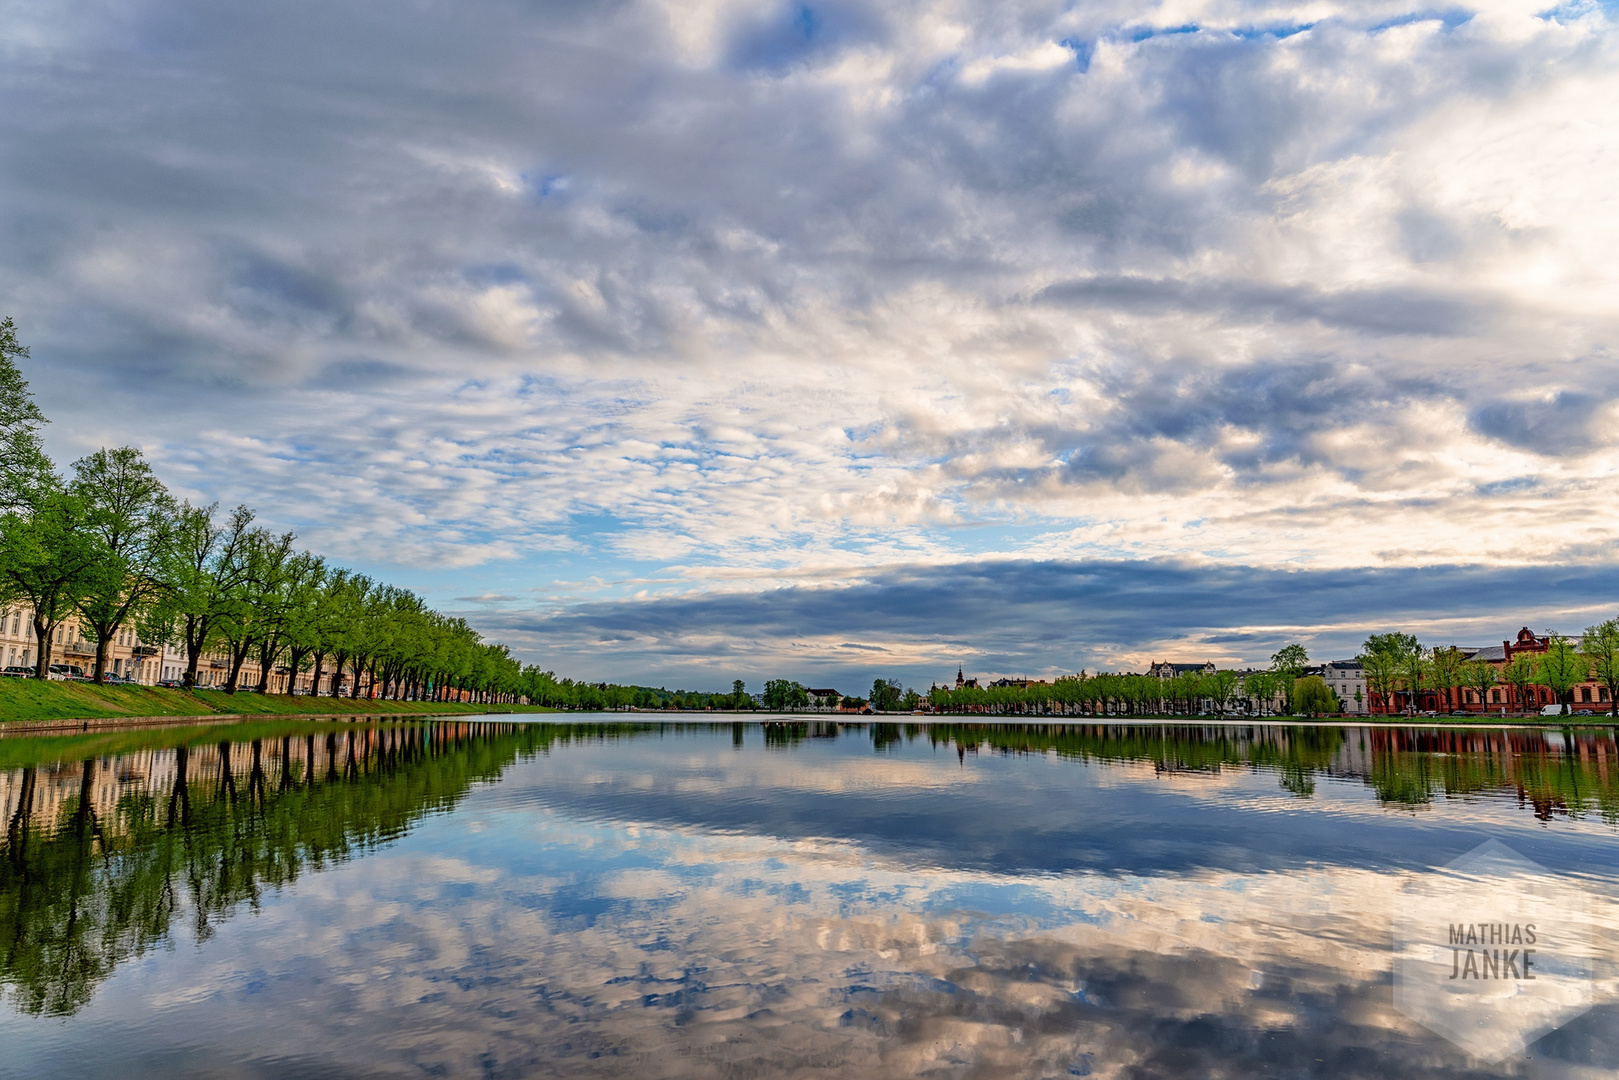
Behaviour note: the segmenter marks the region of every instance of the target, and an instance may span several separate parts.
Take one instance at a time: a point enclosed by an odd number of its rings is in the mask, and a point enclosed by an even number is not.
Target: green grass
[[[317,714],[405,715],[427,713],[550,712],[537,706],[381,701],[362,699],[275,695],[247,693],[232,695],[216,690],[187,691],[143,686],[97,686],[89,683],[43,682],[31,679],[0,679],[0,721],[67,719],[97,719],[138,716],[203,717],[224,714],[295,716]]]

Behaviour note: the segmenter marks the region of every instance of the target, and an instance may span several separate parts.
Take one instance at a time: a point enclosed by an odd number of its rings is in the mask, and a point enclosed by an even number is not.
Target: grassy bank
[[[218,690],[186,691],[153,687],[125,686],[97,686],[89,683],[43,682],[31,679],[0,679],[0,722],[15,720],[94,719],[139,716],[205,717],[222,714],[281,716],[345,713],[386,714],[455,713],[480,714],[489,711],[550,711],[538,708],[512,705],[491,706],[424,702],[396,702],[341,698],[247,694],[230,695]]]

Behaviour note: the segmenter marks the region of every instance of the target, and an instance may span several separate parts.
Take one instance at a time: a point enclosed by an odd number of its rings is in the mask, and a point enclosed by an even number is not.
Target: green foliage
[[[996,687],[935,687],[922,702],[936,713],[1020,715],[1193,715],[1207,713],[1222,715],[1246,700],[1269,705],[1280,677],[1266,672],[1242,676],[1232,671],[1218,671],[1209,675],[1182,675],[1168,680],[1141,674],[1099,674],[1062,677],[1051,683]]]
[[[29,349],[18,341],[12,318],[0,319],[0,513],[21,511],[34,504],[40,491],[52,487],[53,469],[39,438],[39,429],[48,421],[35,403],[16,361],[30,357]]]
[[[1537,663],[1537,682],[1551,689],[1559,704],[1567,704],[1569,692],[1573,687],[1585,681],[1590,676],[1590,662],[1578,649],[1575,643],[1562,635],[1553,633],[1548,635],[1548,647]]]
[[[1272,655],[1272,670],[1280,673],[1289,674],[1296,678],[1300,675],[1308,664],[1309,660],[1305,646],[1293,642]]]
[[[229,694],[220,689],[187,691],[149,686],[113,685],[0,678],[0,722],[11,721],[137,717],[231,715],[285,715],[429,713],[448,712],[524,711],[541,707],[509,703],[491,704],[421,701],[366,700],[357,704],[306,695]]]
[[[27,512],[13,511],[0,518],[0,581],[8,598],[26,602],[32,609],[37,652],[36,675],[45,679],[51,662],[55,631],[73,612],[94,586],[94,577],[101,553],[90,525],[89,507],[74,492],[53,488],[40,494]]]
[[[1580,647],[1589,664],[1595,679],[1608,690],[1611,714],[1619,718],[1619,619],[1609,619],[1602,623],[1587,627],[1581,639]]]
[[[1520,710],[1526,710],[1529,706],[1531,688],[1539,684],[1540,673],[1539,666],[1531,655],[1520,653],[1511,658],[1501,670],[1501,680],[1511,687],[1515,702]]]
[[[1370,635],[1363,645],[1363,662],[1370,685],[1375,671],[1377,692],[1382,695],[1387,711],[1393,711],[1395,690],[1404,689],[1409,695],[1409,707],[1414,711],[1428,675],[1427,656],[1415,635],[1399,632]]]
[[[781,712],[807,708],[809,704],[807,688],[797,682],[783,679],[768,680],[762,695],[762,704],[767,710]]]
[[[1485,710],[1489,708],[1490,693],[1499,682],[1499,673],[1494,665],[1482,660],[1471,660],[1462,665],[1460,673],[1460,683],[1477,694],[1479,700]]]
[[[1395,703],[1394,694],[1398,686],[1399,666],[1396,656],[1386,651],[1368,648],[1359,659],[1370,691],[1381,705],[1385,712],[1393,712]]]
[[[1447,712],[1452,704],[1451,690],[1463,684],[1463,666],[1465,662],[1461,651],[1454,646],[1447,647],[1435,647],[1428,658],[1427,669],[1427,682],[1430,687],[1441,691],[1444,698],[1444,707]]]
[[[1321,677],[1312,675],[1303,677],[1296,682],[1294,689],[1295,708],[1297,712],[1311,716],[1317,716],[1338,711],[1338,702],[1336,696]]]
[[[898,711],[901,706],[904,688],[897,682],[881,678],[874,680],[869,701],[875,711],[891,712]]]
[[[95,556],[76,604],[82,625],[97,645],[94,678],[99,683],[105,680],[107,647],[123,627],[145,626],[163,593],[162,559],[170,543],[175,507],[166,489],[137,449],[125,447],[101,451],[75,462],[71,491],[86,507],[86,525]]]

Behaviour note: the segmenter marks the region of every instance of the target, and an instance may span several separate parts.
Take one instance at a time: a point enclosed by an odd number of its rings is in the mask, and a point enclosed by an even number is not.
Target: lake
[[[289,722],[0,740],[0,802],[8,826],[0,869],[0,1075],[8,1077],[832,1077],[1595,1076],[1619,1073],[1619,750],[1613,728],[1530,729],[1260,725],[858,724],[798,720],[769,723]],[[1484,936],[1432,943],[1425,917]],[[1462,956],[1498,966],[1469,983]]]

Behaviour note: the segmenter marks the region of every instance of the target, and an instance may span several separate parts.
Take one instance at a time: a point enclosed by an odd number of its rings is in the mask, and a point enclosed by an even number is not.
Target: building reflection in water
[[[812,724],[745,725],[283,724],[235,741],[146,736],[147,746],[64,739],[45,752],[0,741],[0,800],[8,826],[0,875],[0,980],[13,1007],[0,1038],[29,1047],[31,1016],[82,1016],[105,1061],[167,1038],[207,1070],[244,1057],[288,1070],[671,1076],[817,1071],[825,1075],[1246,1075],[1266,1071],[1354,1075],[1481,1075],[1458,1051],[1394,1013],[1389,986],[1389,910],[1403,873],[1426,864],[1442,828],[1532,828],[1614,865],[1619,803],[1612,731],[1242,726]],[[1536,1045],[1538,1070],[1619,1069],[1608,971],[1599,1009]],[[1278,839],[1307,825],[1368,836],[1365,859]],[[189,981],[205,1001],[145,1015],[142,992],[184,996],[164,980]],[[1586,874],[1612,930],[1611,878]],[[148,991],[123,987],[116,970],[142,959]],[[200,944],[185,961],[164,949],[186,939]]]

